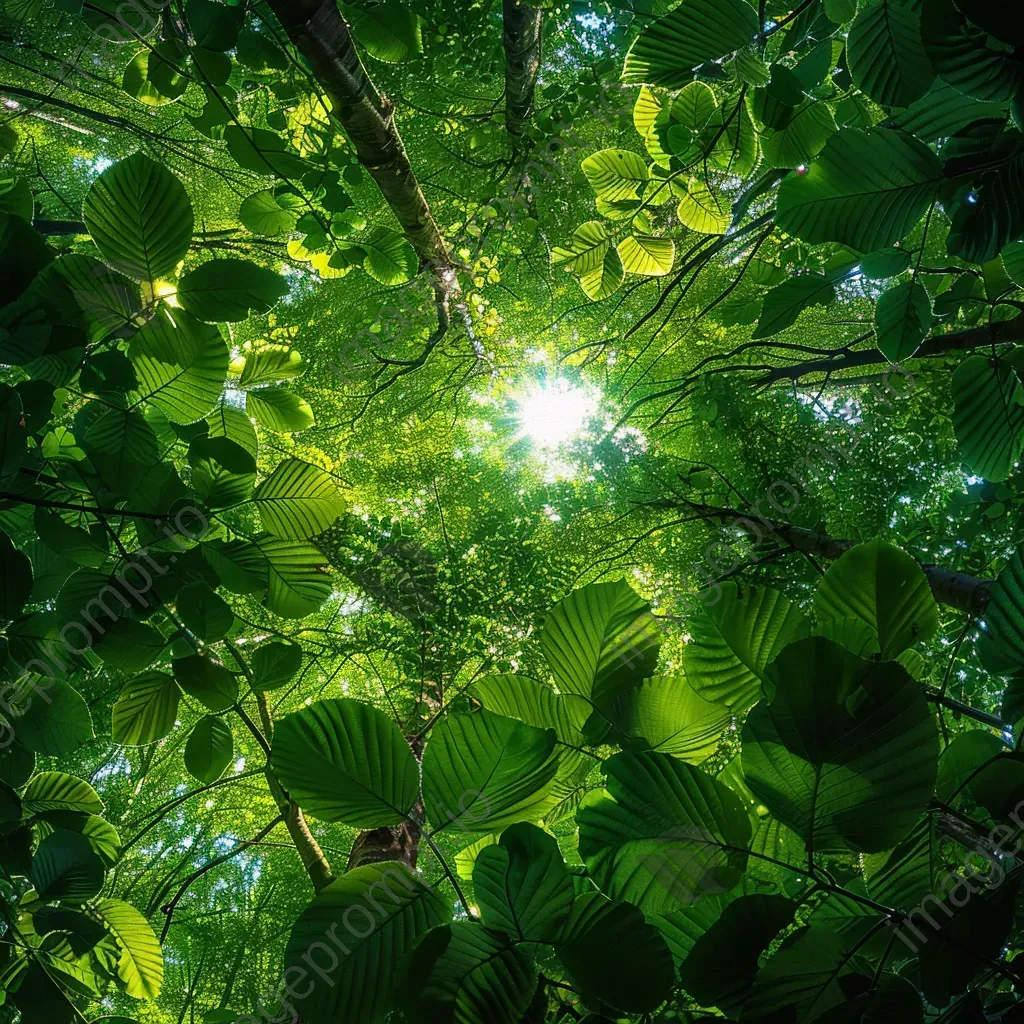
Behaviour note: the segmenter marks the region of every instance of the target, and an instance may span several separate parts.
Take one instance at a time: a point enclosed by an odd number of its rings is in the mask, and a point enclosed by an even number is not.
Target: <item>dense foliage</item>
[[[982,0],[596,0],[539,3],[491,0],[0,0],[0,1022],[537,1024],[571,1021],[911,1024],[1023,1020],[1024,879],[1024,490],[1024,41],[1024,5]]]

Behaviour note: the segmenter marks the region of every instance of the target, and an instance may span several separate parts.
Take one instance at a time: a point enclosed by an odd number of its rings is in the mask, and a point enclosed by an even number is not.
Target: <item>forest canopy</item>
[[[738,1021],[744,1024],[1015,1024],[1024,1010],[1024,656],[1024,4],[962,0],[0,0],[0,1024],[523,1024]]]

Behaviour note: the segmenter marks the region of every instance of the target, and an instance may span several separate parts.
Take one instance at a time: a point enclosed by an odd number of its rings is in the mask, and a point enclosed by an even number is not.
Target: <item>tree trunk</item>
[[[542,56],[542,10],[522,0],[503,0],[503,38],[505,57],[505,122],[507,131],[517,144],[527,129],[535,104],[535,92]]]
[[[989,602],[991,587],[994,581],[946,569],[930,563],[920,563],[935,598],[940,603],[979,616]],[[836,560],[858,542],[846,539],[841,539],[791,524],[758,518],[759,528],[763,526],[767,535],[795,550],[827,560]],[[693,505],[694,510],[707,518],[740,523],[753,521],[745,512],[702,505]]]
[[[333,115],[342,126],[360,161],[374,179],[424,265],[430,267],[449,290],[455,281],[448,250],[416,178],[395,122],[393,104],[379,93],[367,75],[356,51],[349,27],[340,13],[335,0],[269,0],[269,4],[294,45],[305,58],[329,99]]]

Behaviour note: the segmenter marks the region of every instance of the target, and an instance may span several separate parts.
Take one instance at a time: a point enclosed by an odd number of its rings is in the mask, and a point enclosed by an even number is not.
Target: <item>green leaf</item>
[[[238,683],[235,677],[224,667],[199,654],[175,658],[172,662],[172,669],[175,680],[184,692],[198,701],[210,711],[219,712],[227,710],[235,704],[238,698]]]
[[[219,779],[233,758],[233,735],[230,727],[223,719],[208,715],[200,719],[193,728],[185,747],[184,758],[185,765],[190,774],[202,783],[211,783]]]
[[[625,272],[645,276],[664,276],[671,271],[675,254],[675,245],[673,240],[646,235],[630,235],[621,241],[617,248]]]
[[[835,300],[835,287],[833,282],[824,275],[812,272],[795,275],[772,289],[765,295],[757,327],[752,335],[755,339],[772,336],[793,325],[802,311],[816,305],[826,306]]]
[[[480,1021],[489,1024],[520,1024],[533,999],[537,986],[537,972],[529,955],[511,943],[508,937],[473,922],[460,921],[432,932],[416,950],[408,965],[401,999],[404,1018],[414,1024],[457,1024]]]
[[[984,632],[979,644],[979,653],[983,664],[989,671],[1004,675],[1024,668],[1024,559],[1019,549],[1001,570],[991,589],[989,600],[984,612]]]
[[[696,694],[708,701],[742,711],[760,699],[767,667],[779,652],[790,643],[809,634],[809,622],[795,603],[771,588],[740,588],[729,581],[721,585],[721,596],[690,619],[687,625],[691,638],[683,649],[682,660],[687,679]]]
[[[32,858],[31,880],[39,899],[45,901],[60,900],[72,903],[82,903],[97,895],[104,883],[104,865],[86,838],[78,833],[64,829],[57,829],[42,839]]]
[[[64,829],[79,833],[84,836],[107,870],[112,867],[120,859],[121,841],[116,829],[99,815],[67,810],[50,810],[39,815],[33,823],[40,839],[57,829]]]
[[[423,53],[422,18],[408,6],[396,0],[384,0],[381,4],[371,8],[346,8],[346,15],[349,19],[353,33],[360,44],[365,47],[368,53],[379,60],[391,63],[408,62]]]
[[[183,623],[199,639],[207,643],[215,642],[225,636],[234,622],[234,615],[227,603],[219,597],[205,582],[200,581],[186,585],[180,590],[175,598],[176,610]]]
[[[209,425],[209,437],[226,437],[245,450],[255,459],[258,451],[258,443],[255,430],[244,410],[228,404],[223,398],[206,418]]]
[[[631,151],[619,149],[604,149],[582,160],[582,170],[597,196],[609,202],[640,199],[645,185],[649,178],[647,166],[642,157]]]
[[[938,626],[938,609],[926,577],[914,557],[885,542],[876,540],[854,546],[832,565],[819,582],[814,604],[819,620],[854,617],[868,624],[877,636],[882,659],[891,660],[915,643],[929,639]]]
[[[969,125],[985,120],[1004,121],[1006,114],[1005,104],[973,100],[939,79],[926,94],[911,104],[906,110],[892,115],[892,121],[896,127],[927,143],[951,136]]]
[[[868,252],[889,245],[905,236],[926,212],[943,177],[942,163],[924,144],[909,136],[882,128],[868,130],[846,129],[832,136],[805,174],[789,174],[782,182],[778,190],[776,223],[779,228],[811,243],[838,242],[858,251]]]
[[[246,396],[246,410],[259,424],[267,429],[280,433],[298,432],[314,425],[315,419],[311,408],[307,401],[286,388],[271,386],[248,392]]]
[[[273,237],[294,230],[304,205],[301,197],[292,192],[275,193],[274,189],[266,189],[253,194],[242,201],[239,211],[239,218],[246,229],[255,234]]]
[[[192,35],[197,45],[209,50],[221,52],[229,50],[235,46],[241,21],[238,8],[233,6],[228,6],[216,0],[186,0],[186,14]]]
[[[177,284],[177,298],[181,306],[200,320],[210,322],[235,322],[247,319],[250,315],[267,313],[288,291],[288,283],[282,275],[246,260],[234,258],[215,258],[184,274]]]
[[[33,814],[40,814],[50,811],[71,811],[98,815],[103,813],[103,803],[93,787],[86,781],[69,774],[58,771],[39,772],[31,779],[22,796],[23,805],[26,811]]]
[[[286,142],[275,132],[265,129],[228,123],[224,128],[223,135],[230,155],[240,167],[256,173],[287,178],[300,178],[309,168],[309,164],[287,148]]]
[[[531,824],[516,824],[505,829],[497,844],[485,847],[477,856],[472,875],[476,899],[480,906],[481,921],[488,929],[505,932],[515,940],[552,942],[561,934],[569,918],[573,902],[573,884],[554,838]]]
[[[759,704],[748,717],[743,732],[742,767],[749,788],[779,820],[802,836],[814,853],[843,850],[877,852],[894,846],[910,832],[930,800],[936,779],[938,739],[935,721],[919,685],[895,662],[868,662],[824,638],[815,637],[791,643],[775,660],[767,673],[775,692],[772,701]]]
[[[308,813],[328,821],[339,821],[358,828],[374,828],[401,823],[418,797],[418,770],[415,757],[397,725],[382,712],[368,704],[348,699],[329,699],[316,702],[285,717],[274,730],[272,766],[281,783]]]
[[[83,216],[90,234],[103,255],[116,269],[137,280],[154,281],[172,273],[188,251],[193,229],[192,206],[183,185],[169,170],[142,154],[136,154],[110,166],[93,183],[85,200]]]
[[[1005,480],[1011,473],[1024,445],[1024,391],[1013,367],[1006,360],[985,355],[972,355],[958,365],[952,377],[953,425],[962,460],[972,473],[994,482]]]
[[[10,707],[4,709],[4,716],[10,719],[19,744],[36,753],[49,756],[59,756],[74,752],[94,737],[91,715],[87,704],[76,690],[63,681],[50,679],[40,682],[38,686],[28,679],[21,690],[6,697]]]
[[[911,261],[911,255],[907,250],[891,246],[869,253],[862,257],[860,264],[860,268],[863,275],[870,280],[885,280],[899,275],[909,268]]]
[[[738,796],[720,781],[698,769],[663,753],[620,753],[605,762],[607,793],[584,804],[578,813],[580,854],[599,888],[614,899],[628,900],[648,914],[662,914],[733,889],[743,875],[751,833],[750,819]]]
[[[537,820],[544,811],[558,767],[554,729],[542,730],[484,710],[469,714],[449,714],[432,729],[422,760],[424,801],[429,819],[437,831],[454,825],[466,832],[492,832],[515,822]]]
[[[346,506],[332,477],[317,466],[294,458],[281,463],[256,489],[252,499],[259,510],[264,529],[273,536],[289,539],[306,539],[327,530],[345,510]]]
[[[797,906],[792,900],[780,895],[749,895],[739,897],[724,908],[722,915],[696,941],[681,965],[680,981],[684,989],[701,1005],[738,1009],[751,988],[758,973],[759,959],[779,932],[792,924]]]
[[[256,461],[254,455],[226,436],[212,436],[200,434],[191,441],[188,452],[188,462],[192,469],[191,484],[195,492],[203,499],[205,506],[211,509],[229,508],[249,501],[253,496],[256,474]]]
[[[32,593],[33,580],[31,560],[22,552],[16,549],[10,537],[0,531],[0,621],[15,619]]]
[[[176,66],[178,54],[177,48],[172,44],[158,44],[152,50],[146,49],[136,54],[124,69],[121,85],[126,93],[147,106],[156,107],[167,105],[182,97],[187,89],[188,80]]]
[[[854,84],[878,104],[887,107],[906,107],[923,96],[934,81],[935,75],[921,40],[921,21],[917,11],[895,0],[879,0],[862,8],[850,28],[846,44],[847,62]]]
[[[678,179],[673,181],[673,189],[682,194],[676,212],[680,223],[694,231],[710,234],[720,234],[725,232],[731,223],[732,217],[730,205],[724,197],[714,192],[705,182],[692,178],[683,189]]]
[[[126,683],[112,709],[112,738],[114,742],[131,745],[144,745],[155,742],[169,734],[173,728],[176,720],[180,693],[174,678],[164,672],[148,672]]]
[[[839,981],[844,973],[853,973],[844,941],[833,931],[824,927],[813,926],[803,928],[786,939],[782,946],[759,972],[743,1008],[743,1017],[752,1020],[765,1018],[782,1011],[796,1024],[806,1024],[820,1018],[822,1014],[846,1002],[847,997]]]
[[[295,377],[305,369],[300,353],[293,349],[277,345],[267,345],[246,354],[245,363],[240,376],[239,385],[244,388],[254,385]]]
[[[322,552],[312,545],[301,541],[277,539],[262,534],[256,545],[264,559],[268,576],[266,603],[269,610],[285,618],[301,618],[317,610],[330,595],[332,588],[327,569],[328,562]]]
[[[917,907],[929,893],[939,892],[940,871],[943,867],[934,813],[924,815],[907,837],[892,849],[873,854],[865,854],[862,859],[865,880],[871,897],[884,905],[898,907]]]
[[[837,130],[833,113],[827,104],[812,100],[801,106],[785,126],[777,130],[767,129],[762,135],[760,140],[763,153],[770,166],[793,168],[810,162],[821,150],[827,141]]]
[[[600,301],[609,297],[616,292],[623,282],[624,278],[624,269],[619,255],[616,249],[610,248],[605,254],[601,265],[593,270],[584,273],[579,277],[580,285],[585,294],[593,301]]]
[[[587,893],[574,899],[571,915],[555,951],[575,985],[587,996],[629,1013],[650,1012],[668,998],[673,986],[674,970],[670,952],[658,930],[644,920],[644,916],[637,908],[626,903],[614,903],[598,893]]]
[[[190,424],[206,416],[220,396],[226,377],[229,360],[227,345],[216,328],[199,322],[183,311],[161,308],[132,341],[127,354],[134,367],[142,397],[162,411],[172,423]]]
[[[586,698],[600,708],[640,680],[654,674],[661,637],[649,605],[624,582],[591,584],[575,591],[552,608],[544,623],[541,635],[541,647],[560,690]]]
[[[347,1024],[377,1024],[393,1009],[400,962],[427,932],[451,920],[451,902],[412,874],[403,865],[387,863],[357,868],[341,876],[320,892],[293,925],[285,953],[286,970],[306,970],[312,959],[320,979],[329,984],[315,984],[301,1005],[304,1018],[315,1024],[343,1021]]]
[[[744,0],[685,0],[675,10],[642,30],[626,55],[621,81],[632,84],[660,85],[669,88],[680,88],[693,79],[695,66],[717,60],[746,46],[759,30],[756,10]]]
[[[419,260],[412,246],[402,234],[375,225],[365,236],[358,238],[358,244],[365,252],[364,268],[368,274],[380,283],[389,286],[394,286],[411,280],[417,272]]]
[[[167,642],[161,633],[151,626],[126,618],[121,618],[110,625],[93,647],[95,653],[108,669],[119,672],[128,673],[142,672],[159,657]]]
[[[94,909],[97,916],[115,940],[120,951],[117,969],[118,975],[128,995],[137,999],[156,999],[160,993],[163,977],[163,956],[160,944],[146,919],[131,904],[115,899],[105,899],[97,902]]]
[[[581,740],[581,729],[592,711],[589,702],[569,694],[559,694],[551,687],[524,676],[508,674],[487,675],[475,683],[469,692],[489,710],[506,717],[517,719],[537,728],[553,728],[561,741],[578,745]]]
[[[648,749],[672,755],[692,764],[699,764],[715,753],[726,729],[732,720],[732,712],[726,706],[709,702],[697,694],[687,679],[680,676],[654,676],[616,698],[606,714],[613,726],[624,738],[621,746],[637,750]]]
[[[300,669],[302,661],[302,650],[301,645],[276,641],[271,641],[253,650],[251,661],[252,677],[251,681],[253,689],[260,691],[274,690],[288,683]]]
[[[1017,287],[1024,288],[1024,242],[1013,242],[1003,248],[1001,255],[1004,268],[1007,275]]]

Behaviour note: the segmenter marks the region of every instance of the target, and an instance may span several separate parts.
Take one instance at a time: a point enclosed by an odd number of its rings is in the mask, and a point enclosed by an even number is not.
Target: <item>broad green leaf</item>
[[[624,269],[619,255],[616,249],[609,248],[604,257],[600,266],[584,273],[579,276],[580,285],[586,295],[593,301],[600,301],[609,297],[616,292],[623,282],[624,278]]]
[[[112,709],[112,738],[114,742],[131,745],[143,745],[155,742],[169,734],[173,728],[176,720],[180,695],[180,691],[173,677],[163,672],[149,672],[130,680],[126,683]]]
[[[239,381],[241,388],[291,378],[300,374],[305,368],[300,354],[297,350],[277,345],[267,345],[245,354],[245,362]]]
[[[284,718],[274,729],[272,767],[280,782],[308,813],[328,821],[339,821],[358,828],[373,828],[401,823],[418,797],[418,771],[415,757],[397,725],[372,705],[349,699],[320,700]]]
[[[749,714],[743,731],[742,768],[747,785],[778,819],[802,836],[814,853],[849,850],[871,853],[887,849],[904,839],[924,812],[935,785],[938,745],[936,723],[919,685],[895,662],[876,663],[864,660],[823,638],[815,637],[791,643],[767,670],[774,692],[771,702],[762,702]]]
[[[294,229],[304,205],[301,197],[291,192],[275,193],[274,189],[266,189],[253,194],[242,201],[239,211],[239,218],[244,226],[252,233],[271,237],[290,232]]]
[[[332,477],[317,466],[294,458],[281,463],[254,491],[253,500],[259,510],[264,529],[273,536],[288,539],[306,539],[327,530],[345,510],[345,504]]]
[[[791,174],[782,181],[778,191],[776,226],[810,243],[838,242],[859,251],[870,252],[903,238],[924,215],[943,177],[942,163],[926,146],[909,136],[882,128],[868,130],[846,129],[832,136],[805,174]]]
[[[210,711],[218,712],[227,710],[234,705],[238,698],[238,683],[236,677],[226,668],[199,654],[195,654],[173,659],[172,666],[174,679],[184,692],[198,701]]]
[[[268,579],[266,605],[270,611],[285,618],[301,618],[317,610],[331,593],[331,582],[327,570],[328,561],[319,549],[303,541],[287,540],[261,535],[255,544],[263,558]]]
[[[544,730],[483,710],[469,714],[451,714],[441,720],[431,731],[422,759],[423,795],[428,817],[436,830],[457,828],[468,833],[494,832],[509,824],[539,819],[544,812],[558,767],[554,729]]]
[[[230,155],[240,167],[261,174],[278,176],[283,178],[300,177],[309,169],[309,164],[288,148],[284,139],[273,131],[232,123],[224,126],[223,135]]]
[[[778,933],[793,922],[797,904],[782,895],[749,895],[739,897],[725,907],[720,917],[696,941],[681,965],[680,980],[684,989],[701,1005],[738,1009],[753,984],[759,968],[758,960]]]
[[[871,897],[884,905],[905,908],[917,907],[928,894],[941,891],[938,886],[942,864],[934,813],[924,815],[908,836],[892,849],[872,854],[865,854],[862,859],[864,877]]]
[[[245,450],[255,459],[258,451],[258,444],[255,430],[244,410],[229,404],[222,399],[215,408],[206,418],[209,428],[209,437],[226,437]]]
[[[697,613],[686,623],[691,638],[684,648],[682,658],[687,681],[697,695],[710,702],[743,711],[760,698],[767,667],[779,652],[790,643],[809,634],[809,622],[795,603],[771,588],[742,588],[727,582],[721,585],[721,598]]]
[[[490,1024],[520,1024],[531,1004],[537,985],[537,971],[528,952],[513,944],[509,937],[471,921],[460,921],[434,931],[417,948],[406,969],[401,1001],[404,1018],[414,1024],[460,1024],[464,1022],[486,1021]]]
[[[809,926],[787,937],[782,946],[759,972],[743,1007],[743,1016],[751,1020],[757,1020],[784,1011],[795,1024],[809,1024],[830,1010],[846,1002],[847,997],[839,981],[845,973],[853,973],[845,943],[833,930],[818,926]]]
[[[190,774],[202,783],[211,783],[219,779],[233,758],[233,736],[230,726],[221,718],[208,715],[200,719],[193,728],[185,745],[184,758],[185,765]]]
[[[108,628],[94,644],[92,649],[108,669],[118,672],[129,673],[141,672],[150,666],[161,654],[167,643],[162,634],[150,625],[125,618],[120,618]]]
[[[814,605],[819,620],[855,617],[867,623],[878,637],[882,659],[891,660],[915,643],[929,639],[938,626],[938,609],[926,577],[914,558],[886,542],[876,540],[854,546],[832,565],[819,582]]]
[[[56,829],[41,841],[32,858],[31,880],[38,898],[47,902],[57,900],[73,903],[82,903],[97,895],[104,883],[104,866],[86,838],[79,833],[64,829]]]
[[[552,608],[543,624],[541,646],[560,691],[589,699],[596,706],[603,706],[640,680],[653,674],[661,638],[649,605],[624,582],[591,584],[575,591]]]
[[[489,710],[506,717],[517,719],[537,728],[553,728],[561,741],[578,745],[581,739],[580,731],[592,711],[589,702],[569,694],[559,694],[551,687],[524,676],[505,674],[487,675],[475,683],[469,692]]]
[[[489,929],[506,933],[515,940],[552,941],[559,937],[570,916],[573,900],[573,885],[555,839],[535,826],[528,824],[517,824],[505,829],[497,844],[485,846],[477,855],[472,874],[476,899],[480,906],[481,922]]]
[[[412,246],[403,235],[382,227],[375,226],[365,235],[358,238],[358,244],[365,252],[363,267],[370,276],[383,285],[394,286],[409,281],[415,276],[418,266],[418,258]]]
[[[664,939],[637,908],[627,903],[614,903],[598,893],[592,892],[576,897],[561,940],[555,947],[558,956],[576,986],[587,996],[629,1013],[650,1012],[668,998],[675,977],[672,958]]]
[[[1006,114],[1005,104],[973,100],[940,79],[934,83],[927,93],[908,106],[906,110],[893,114],[892,120],[896,127],[927,143],[947,137],[976,122],[988,120],[1004,121]]]
[[[346,8],[354,35],[370,55],[384,62],[397,63],[409,61],[423,53],[422,18],[408,6],[395,0],[385,0],[373,8]]]
[[[266,691],[276,689],[291,681],[301,666],[302,658],[302,650],[301,645],[276,641],[271,641],[255,649],[251,656],[252,685],[255,690]]]
[[[752,336],[756,339],[772,336],[792,326],[803,311],[814,306],[827,306],[835,300],[835,287],[833,281],[824,275],[816,273],[804,273],[792,277],[772,289],[765,295],[757,327]]]
[[[876,0],[861,8],[849,30],[846,45],[847,62],[854,84],[875,102],[886,107],[907,107],[926,93],[934,80],[935,75],[921,39],[920,15],[913,8],[894,0]]]
[[[724,233],[731,223],[732,215],[730,204],[724,195],[716,193],[704,182],[692,177],[684,189],[680,187],[678,181],[673,181],[673,188],[682,194],[677,210],[677,217],[684,226],[701,233],[714,234]]]
[[[181,183],[167,168],[138,153],[107,168],[94,182],[85,200],[83,216],[90,234],[103,255],[116,269],[137,280],[154,281],[172,273],[188,251],[193,229],[193,216],[191,203]]]
[[[584,159],[582,163],[583,172],[597,196],[611,202],[640,199],[645,185],[649,178],[647,166],[642,157],[631,151],[619,149],[605,149]]]
[[[861,258],[860,268],[863,275],[871,280],[885,280],[899,275],[909,268],[912,261],[911,253],[904,249],[891,246],[867,254]]]
[[[227,603],[204,582],[200,581],[185,586],[177,594],[175,600],[176,611],[182,621],[197,638],[207,643],[215,642],[227,634],[234,621],[234,615]]]
[[[601,270],[610,247],[609,237],[603,223],[599,221],[588,221],[577,228],[572,237],[565,246],[555,246],[552,250],[551,260],[554,265],[564,265],[566,269],[581,277]]]
[[[767,129],[762,135],[760,141],[764,156],[771,166],[795,168],[800,165],[809,163],[821,150],[827,141],[837,130],[833,114],[828,105],[822,102],[812,100],[801,107],[782,129],[777,130]]]
[[[23,806],[28,813],[39,814],[50,811],[70,811],[98,815],[103,813],[103,803],[91,785],[84,780],[60,771],[48,771],[38,773],[31,779],[22,796]]]
[[[979,652],[983,663],[989,671],[1004,675],[1024,669],[1024,560],[1019,549],[1001,570],[991,590],[989,601],[984,612],[984,632],[979,644]]]
[[[224,4],[215,0],[186,0],[185,9],[192,35],[197,45],[212,51],[219,52],[230,50],[235,46],[241,21],[238,9],[234,6]]]
[[[145,49],[136,54],[124,69],[121,85],[126,93],[145,105],[155,107],[167,105],[182,97],[187,89],[188,79],[181,73],[177,63],[178,52],[174,44],[158,44],[152,49]]]
[[[349,1024],[378,1024],[393,1009],[400,962],[425,934],[447,923],[452,916],[451,901],[410,873],[404,865],[386,863],[357,868],[341,876],[318,894],[293,925],[285,953],[286,970],[296,968],[306,971],[312,957],[321,980],[302,1002],[303,1018],[314,1024],[330,1024],[342,1020]]]
[[[675,246],[673,240],[645,235],[631,235],[622,240],[617,247],[625,272],[645,276],[663,276],[671,271],[675,253]]]
[[[120,336],[127,332],[143,307],[138,284],[88,255],[68,252],[48,266],[37,278],[33,286],[50,310],[63,321],[71,322],[76,319],[72,310],[77,309],[82,315],[81,325],[86,329],[90,342],[97,342],[112,334]]]
[[[215,258],[184,274],[178,282],[177,297],[179,304],[199,320],[210,322],[233,322],[245,320],[251,315],[268,312],[288,291],[288,284],[283,276],[249,261],[235,258]]]
[[[668,88],[680,88],[693,79],[695,67],[709,61],[714,61],[746,46],[759,30],[755,8],[743,0],[686,0],[669,14],[643,29],[627,53],[621,80],[631,84],[659,85]]]
[[[61,680],[40,679],[36,684],[28,677],[23,686],[7,693],[3,717],[9,720],[20,744],[35,753],[50,756],[59,756],[74,752],[94,737],[91,715],[88,706],[77,690]]]
[[[577,816],[580,828],[579,851],[597,885],[609,896],[636,904],[647,914],[662,914],[733,889],[743,875],[751,833],[749,817],[738,796],[717,779],[677,759],[659,753],[621,753],[606,761],[607,794],[583,804]]]
[[[635,750],[651,750],[672,755],[692,764],[700,764],[716,751],[726,729],[733,719],[729,707],[706,700],[695,691],[684,675],[673,676],[654,676],[622,694],[612,702],[607,716],[613,726],[624,738],[620,745]]]
[[[305,399],[286,388],[271,386],[248,392],[246,396],[246,410],[259,424],[267,429],[280,433],[298,432],[314,425],[315,419],[311,407]]]
[[[953,425],[962,460],[972,473],[994,482],[1002,481],[1009,476],[1024,444],[1024,391],[1013,367],[1004,359],[981,354],[968,357],[958,365],[952,377]]]
[[[190,442],[187,458],[192,471],[191,484],[195,492],[203,499],[205,507],[212,509],[230,508],[248,502],[253,496],[256,474],[256,461],[254,455],[226,436],[200,434]]]
[[[117,968],[118,975],[128,995],[138,999],[156,999],[161,990],[163,978],[163,954],[159,943],[148,922],[139,911],[126,902],[116,899],[104,899],[97,902],[94,907],[95,913],[116,942],[120,952]]]
[[[228,348],[216,327],[200,323],[184,311],[162,308],[133,339],[128,354],[137,375],[141,397],[161,410],[173,424],[190,424],[207,415],[220,396],[226,377],[229,360]]]

